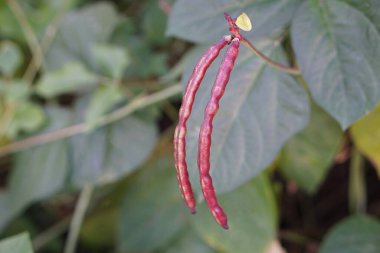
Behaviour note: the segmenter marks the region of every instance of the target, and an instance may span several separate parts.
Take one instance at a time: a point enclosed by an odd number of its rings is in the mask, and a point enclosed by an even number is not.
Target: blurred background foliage
[[[206,47],[228,31],[221,12],[228,11],[235,15],[244,10],[253,18],[254,32],[246,35],[266,54],[279,61],[299,61],[302,65],[310,53],[291,49],[294,39],[298,38],[302,50],[302,36],[290,28],[295,12],[301,20],[308,6],[300,0],[266,1],[189,1],[126,0],[118,1],[70,0],[8,0],[0,2],[0,237],[0,253],[59,252],[182,252],[228,252],[275,253],[279,252],[368,253],[380,252],[380,183],[380,106],[374,107],[378,100],[369,96],[358,102],[358,109],[350,116],[337,114],[332,101],[322,102],[308,82],[310,73],[305,70],[305,77],[292,77],[271,68],[243,47],[215,124],[212,160],[216,189],[229,216],[230,231],[221,230],[213,220],[201,196],[196,216],[190,216],[183,203],[177,184],[172,157],[172,140],[183,88],[196,60]],[[189,166],[193,184],[197,186],[196,157],[197,134],[204,107],[217,67],[215,63],[205,78],[189,126]],[[329,9],[344,3],[364,13],[370,22],[369,32],[380,34],[380,16],[364,5],[378,7],[377,1],[334,0]],[[369,93],[375,93],[380,85],[375,80],[372,86],[362,88]],[[353,94],[345,94],[348,101],[356,98]],[[310,6],[316,9],[314,0],[309,0]],[[348,36],[337,32],[334,36]],[[331,14],[332,26],[335,16]]]

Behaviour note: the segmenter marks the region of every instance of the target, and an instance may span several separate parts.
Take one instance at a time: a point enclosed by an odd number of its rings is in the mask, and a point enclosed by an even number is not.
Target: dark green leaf
[[[92,46],[96,43],[104,43],[108,40],[117,24],[121,21],[121,17],[117,13],[113,6],[107,2],[103,2],[90,5],[78,11],[71,12],[65,15],[59,27],[58,33],[51,47],[46,56],[46,66],[50,69],[56,69],[62,67],[65,63],[75,61],[85,62],[93,70],[97,70],[96,62],[94,59],[92,52]]]
[[[0,233],[7,224],[17,213],[12,211],[9,200],[9,196],[8,192],[5,191],[1,191],[0,194]]]
[[[322,253],[376,253],[380,252],[380,222],[376,219],[369,216],[352,216],[334,226],[324,239],[320,251]]]
[[[118,247],[122,252],[131,251],[147,251],[155,248],[163,244],[176,235],[184,225],[186,212],[183,205],[178,188],[171,159],[162,159],[146,169],[128,185],[122,206],[120,212],[118,227]]]
[[[28,149],[19,153],[15,157],[15,164],[9,179],[9,191],[10,196],[9,200],[13,211],[15,212],[21,209],[33,201],[48,197],[61,189],[65,185],[68,168],[68,155],[67,144],[65,140],[61,140]],[[42,132],[48,132],[68,126],[71,120],[71,115],[65,110],[57,108],[48,108],[47,113],[49,120],[49,124]]]
[[[173,253],[215,253],[215,251],[202,241],[196,233],[191,229],[186,229],[186,231],[182,234],[181,235],[179,239],[172,244],[164,251],[160,251],[158,252]]]
[[[244,47],[241,47],[241,51],[231,75],[230,80],[220,104],[220,109],[214,121],[213,141],[211,147],[211,173],[213,177],[217,192],[220,193],[232,190],[251,179],[270,164],[274,159],[286,140],[300,130],[307,124],[309,117],[308,97],[301,85],[292,77],[277,70],[263,62]],[[197,94],[192,114],[188,123],[187,145],[188,149],[188,163],[193,182],[198,182],[197,158],[199,129],[203,118],[205,105],[210,96],[210,90],[215,78],[217,69],[219,64],[215,62],[206,75]],[[259,46],[268,55],[277,60],[283,60],[283,55],[279,47],[267,41]],[[187,72],[182,82],[184,86],[195,63],[190,63],[187,68]],[[199,51],[194,54],[196,59],[201,55]]]
[[[317,103],[338,120],[342,128],[346,128],[359,118],[373,109],[380,99],[380,46],[380,33],[371,19],[365,14],[351,5],[338,0],[321,1],[317,0],[310,0],[305,2],[298,10],[292,26],[292,40],[295,52],[302,72],[310,88],[313,97]]]
[[[163,11],[159,8],[158,1],[150,1],[144,14],[143,27],[145,37],[148,41],[150,43],[154,45],[163,45],[169,40],[165,35],[167,17]]]
[[[178,0],[175,4],[169,19],[167,34],[176,36],[191,41],[201,43],[214,41],[229,33],[228,29],[228,25],[224,18],[223,12],[228,12],[231,16],[236,17],[243,11],[252,19],[253,29],[247,36],[249,38],[257,38],[261,36],[271,34],[284,28],[289,24],[300,1],[298,0],[284,0],[280,1],[276,0],[258,1],[250,0],[241,2],[232,0],[221,1],[215,0],[197,0],[193,1],[183,0]]]
[[[343,134],[337,122],[328,115],[322,110],[316,106],[312,106],[311,120],[308,126],[303,130],[287,142],[285,146],[279,163],[283,172],[289,180],[293,180],[304,190],[310,193],[315,192],[322,181],[333,161],[338,150]]]
[[[65,64],[62,68],[47,72],[41,79],[38,83],[36,88],[38,93],[43,96],[48,98],[65,93],[76,91],[81,89],[86,88],[93,86],[96,80],[96,76],[88,71],[81,63],[77,62],[72,62]]]
[[[248,183],[232,192],[220,196],[220,202],[227,214],[229,219],[229,231],[221,229],[213,219],[205,203],[198,206],[197,215],[193,220],[196,229],[207,243],[214,248],[223,252],[252,253],[253,248],[255,253],[265,253],[265,251],[275,237],[277,220],[277,214],[275,198],[269,182],[265,175],[260,175]]]
[[[18,235],[17,235],[4,239],[0,241],[0,253],[33,253],[32,245],[28,234],[27,233],[23,233]]]

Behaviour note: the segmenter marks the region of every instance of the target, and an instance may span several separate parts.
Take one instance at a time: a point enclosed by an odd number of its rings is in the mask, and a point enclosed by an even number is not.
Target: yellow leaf
[[[354,142],[359,151],[369,159],[374,165],[380,178],[380,103],[373,111],[358,121],[351,127],[350,131]]]
[[[235,24],[242,30],[246,31],[250,31],[252,29],[252,25],[250,19],[247,14],[243,12],[237,18]]]

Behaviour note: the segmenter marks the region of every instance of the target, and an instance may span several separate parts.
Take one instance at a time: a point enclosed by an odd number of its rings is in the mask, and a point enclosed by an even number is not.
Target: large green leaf
[[[214,250],[201,240],[197,234],[191,229],[186,229],[174,243],[173,243],[163,251],[158,251],[164,253],[215,253],[215,250]]]
[[[211,173],[213,177],[217,192],[220,193],[232,190],[251,179],[271,163],[286,140],[306,125],[309,118],[309,107],[307,94],[294,78],[269,66],[255,56],[244,47],[241,47],[240,54],[231,75],[230,80],[220,104],[220,109],[214,120],[214,129],[212,137],[211,154]],[[206,75],[196,97],[193,111],[188,123],[187,148],[187,159],[193,182],[198,182],[197,158],[199,129],[203,119],[205,104],[209,100],[211,87],[214,81],[219,63],[214,63]],[[268,55],[277,60],[283,60],[283,54],[278,46],[267,41],[259,46]],[[187,66],[187,72],[182,82],[184,86],[195,63],[193,62]],[[197,51],[193,54],[198,59],[201,53]]]
[[[329,112],[332,116],[338,120],[343,129],[347,128],[350,124],[373,109],[380,99],[380,46],[380,32],[376,29],[379,21],[379,15],[373,15],[373,19],[376,19],[376,23],[360,10],[354,6],[338,0],[321,1],[317,0],[308,0],[302,5],[297,12],[291,29],[293,46],[302,72],[310,88],[312,95],[316,102]]]
[[[24,207],[33,201],[48,197],[61,189],[65,185],[68,168],[68,158],[67,141],[61,140],[31,148],[16,154],[14,167],[11,172],[9,180],[9,201],[13,211],[16,212]],[[52,107],[47,109],[47,114],[49,118],[49,124],[42,132],[48,132],[68,126],[71,121],[71,114],[62,109]]]
[[[380,252],[380,222],[374,218],[372,218],[369,216],[352,216],[334,226],[324,239],[321,246],[320,253],[376,253]]]
[[[277,209],[274,194],[270,186],[270,182],[266,176],[262,174],[243,186],[236,190],[220,197],[220,202],[224,209],[227,213],[229,221],[229,231],[221,229],[211,216],[205,202],[198,206],[197,214],[192,220],[196,229],[207,243],[214,248],[223,252],[228,252],[251,253],[253,248],[255,253],[264,253],[275,236],[277,221]]]
[[[3,229],[12,218],[14,216],[18,214],[14,212],[13,212],[10,206],[9,199],[9,193],[5,191],[0,191],[0,233]]]
[[[162,245],[175,236],[185,224],[185,210],[179,192],[174,172],[171,159],[161,159],[144,170],[138,177],[133,179],[128,185],[120,212],[118,227],[118,247],[122,252],[131,251],[148,251]]]
[[[60,25],[58,33],[46,56],[46,65],[48,69],[57,69],[67,62],[78,61],[84,62],[94,70],[99,69],[92,53],[92,45],[100,43],[104,43],[108,40],[117,24],[120,22],[121,18],[112,5],[106,2],[103,2],[90,5],[77,11],[73,11],[65,15]]]
[[[0,253],[33,253],[32,245],[28,234],[27,233],[23,233],[18,235],[17,235],[4,239],[0,241]]]
[[[81,186],[88,183],[103,183],[116,180],[120,177],[129,173],[136,169],[147,157],[155,146],[157,130],[154,124],[140,119],[134,116],[130,116],[125,118],[100,129],[73,137],[70,141],[72,149],[73,169],[71,177],[71,181],[77,186]],[[87,108],[88,102],[87,97],[78,102],[76,108],[77,113],[76,120],[82,123],[85,113],[84,108]]]
[[[355,144],[359,151],[365,155],[368,159],[372,161],[380,178],[380,103],[376,108],[376,109],[361,119],[353,124],[350,130],[353,140]]]
[[[229,33],[228,29],[228,25],[224,18],[223,12],[227,12],[234,17],[238,16],[241,12],[245,12],[252,19],[253,29],[247,36],[249,38],[256,38],[265,35],[271,34],[283,28],[289,24],[300,1],[298,0],[262,0],[258,1],[252,0],[241,1],[233,0],[197,0],[193,1],[183,0],[178,0],[175,4],[172,12],[169,18],[169,23],[167,31],[167,35],[173,35],[194,42],[211,42],[219,39],[224,35]]]
[[[285,174],[288,179],[293,180],[303,189],[308,192],[311,193],[315,192],[320,184],[322,182],[327,171],[333,162],[343,136],[342,131],[336,121],[322,110],[316,106],[312,106],[311,120],[308,126],[287,142],[287,143],[284,147],[280,162],[279,163],[283,173]]]

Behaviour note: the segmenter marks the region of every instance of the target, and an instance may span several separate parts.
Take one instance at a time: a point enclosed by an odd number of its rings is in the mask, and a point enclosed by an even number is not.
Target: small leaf
[[[185,210],[182,200],[178,191],[174,169],[172,169],[172,160],[164,158],[145,169],[138,177],[131,181],[126,190],[124,200],[120,212],[118,227],[118,249],[123,252],[132,251],[149,251],[160,246],[178,234],[185,224],[184,214]]]
[[[359,151],[365,155],[369,160],[371,160],[377,170],[378,174],[380,178],[380,104],[375,109],[375,110],[370,113],[352,125],[350,131],[354,142]]]
[[[236,22],[235,22],[237,26],[241,29],[245,31],[249,31],[253,28],[252,27],[251,21],[247,14],[243,12],[237,17]]]
[[[71,92],[77,91],[77,90],[94,86],[96,80],[96,76],[88,71],[81,63],[77,62],[66,63],[62,68],[56,70],[47,72],[40,80],[37,85],[37,92],[41,95],[45,97],[49,98],[66,93]]]
[[[0,243],[0,253],[33,253],[32,245],[29,237],[28,233],[23,233],[1,240]]]
[[[48,197],[60,190],[65,185],[68,168],[68,149],[66,140],[60,140],[54,142],[31,148],[15,155],[15,164],[8,179],[10,199],[9,200],[11,207],[14,212],[23,208],[33,201]],[[49,125],[41,132],[48,132],[68,126],[71,121],[71,115],[66,111],[62,109],[54,107],[49,107],[46,112],[49,118]]]
[[[23,57],[21,52],[18,46],[15,44],[11,42],[7,41],[0,43],[0,72],[7,76],[12,76],[20,65],[22,64]]]
[[[337,122],[321,109],[314,105],[312,108],[311,120],[308,126],[288,141],[283,150],[280,162],[279,163],[282,171],[288,179],[293,180],[304,190],[310,193],[315,192],[322,181],[333,161],[338,150],[343,134]]]
[[[336,225],[332,228],[324,239],[321,246],[320,251],[322,253],[376,253],[380,252],[380,242],[379,238],[380,232],[380,222],[376,219],[369,216],[360,215],[362,216],[352,216],[342,221]]]
[[[130,60],[128,55],[124,49],[120,47],[103,44],[97,44],[93,46],[93,52],[95,60],[98,64],[100,73],[102,73],[113,78],[117,79],[121,78],[124,70],[128,65]]]
[[[274,238],[276,233],[277,217],[277,210],[274,193],[271,188],[269,180],[265,175],[261,174],[246,184],[232,192],[220,196],[219,199],[221,204],[228,215],[229,231],[225,231],[218,226],[210,214],[205,202],[198,206],[197,217],[191,220],[203,239],[212,247],[221,252],[233,252],[250,253],[254,247],[256,253],[264,253]]]
[[[104,85],[106,86],[101,86],[96,90],[92,96],[90,103],[89,108],[86,113],[86,122],[89,128],[93,128],[97,118],[110,110],[118,103],[122,101],[125,97],[123,93],[118,86],[111,85]]]
[[[26,81],[22,80],[0,80],[0,95],[4,96],[7,101],[12,102],[21,102],[27,99],[30,95],[31,91],[30,87]]]
[[[372,110],[380,100],[380,46],[380,33],[373,19],[368,18],[367,14],[344,1],[332,0],[327,1],[312,0],[303,2],[296,14],[291,29],[293,47],[301,70],[309,86],[312,95],[316,102],[337,120],[344,130],[355,121]]]
[[[11,122],[6,131],[7,136],[11,138],[15,138],[21,132],[31,132],[36,130],[42,126],[45,121],[45,115],[43,111],[40,106],[34,103],[30,102],[24,102],[15,105],[16,107],[14,115]]]

